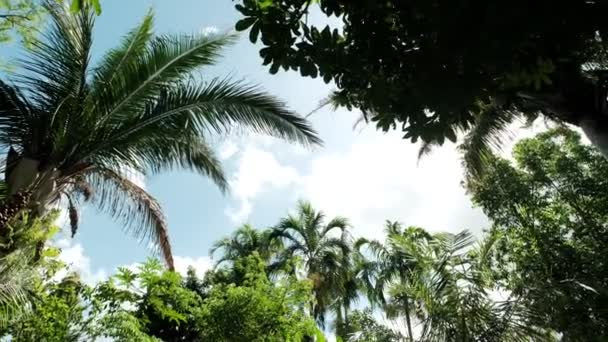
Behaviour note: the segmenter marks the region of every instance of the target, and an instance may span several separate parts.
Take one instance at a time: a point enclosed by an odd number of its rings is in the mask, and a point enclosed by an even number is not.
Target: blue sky
[[[207,252],[214,241],[228,234],[245,221],[262,228],[273,224],[295,206],[298,199],[306,199],[330,215],[343,215],[351,218],[355,235],[381,238],[385,219],[398,220],[408,225],[418,225],[434,231],[458,231],[466,228],[478,233],[488,226],[484,216],[478,209],[473,209],[460,184],[462,174],[459,157],[453,145],[446,146],[417,163],[417,146],[401,139],[398,133],[384,134],[369,126],[352,127],[359,114],[325,108],[312,116],[312,122],[325,142],[324,147],[309,151],[269,138],[249,135],[216,138],[216,146],[223,158],[231,184],[231,192],[224,196],[204,177],[185,172],[176,172],[139,180],[161,202],[168,219],[172,244],[179,270],[193,263],[201,272],[211,264]],[[123,34],[139,22],[150,7],[156,12],[156,33],[210,30],[230,31],[239,17],[231,0],[104,0],[102,14],[97,21],[94,44],[94,56],[98,56],[118,43]],[[65,259],[92,281],[105,276],[117,267],[143,261],[149,253],[147,246],[123,231],[120,224],[95,211],[94,207],[84,207],[80,229],[75,240],[61,239]],[[219,64],[203,71],[204,77],[232,75],[261,85],[269,92],[284,100],[291,108],[302,114],[310,113],[333,88],[321,81],[304,78],[293,72],[270,75],[258,55],[259,46],[252,45],[244,36],[237,44],[226,49]]]

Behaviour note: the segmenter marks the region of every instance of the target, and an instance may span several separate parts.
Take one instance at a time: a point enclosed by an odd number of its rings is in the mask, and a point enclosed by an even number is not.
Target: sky
[[[136,180],[160,201],[167,216],[177,269],[184,271],[189,264],[195,266],[201,274],[213,264],[208,252],[213,242],[229,234],[244,222],[259,228],[270,227],[296,206],[298,200],[306,199],[329,216],[341,215],[350,218],[354,235],[382,239],[384,220],[398,220],[407,225],[417,225],[433,231],[459,231],[466,228],[478,234],[489,225],[481,210],[473,208],[461,185],[462,173],[459,156],[453,145],[447,145],[419,162],[417,158],[418,146],[401,139],[399,132],[384,134],[365,124],[352,129],[360,113],[324,108],[313,115],[310,119],[324,141],[324,146],[310,150],[263,136],[239,135],[215,138],[215,147],[224,163],[230,182],[230,192],[224,196],[210,181],[201,176],[187,172],[174,172]],[[155,32],[159,34],[171,32],[229,32],[239,17],[233,1],[225,0],[104,0],[103,13],[97,20],[94,44],[94,60],[118,43],[123,34],[139,22],[149,8],[155,11]],[[150,253],[148,246],[123,231],[120,224],[97,212],[94,207],[84,207],[82,215],[80,229],[74,241],[61,235],[58,243],[63,249],[63,258],[91,282],[105,278],[117,267],[143,261]],[[280,72],[276,75],[270,75],[258,54],[259,49],[244,37],[226,50],[218,64],[202,71],[204,78],[229,76],[264,86],[265,90],[283,100],[291,109],[305,115],[317,107],[333,88],[319,80],[303,78],[294,72]]]
[[[454,145],[448,144],[421,160],[417,159],[418,146],[401,139],[399,132],[383,133],[370,126],[353,127],[360,113],[323,108],[311,116],[312,123],[324,141],[324,146],[309,150],[263,136],[241,135],[214,138],[215,147],[224,163],[231,187],[230,193],[224,195],[208,180],[201,176],[186,172],[174,172],[147,178],[136,177],[138,182],[160,201],[167,217],[177,269],[183,271],[192,264],[201,274],[213,264],[208,252],[213,242],[227,235],[245,222],[262,229],[271,226],[296,206],[298,200],[306,199],[329,216],[341,215],[350,218],[354,235],[382,239],[385,219],[397,220],[406,225],[420,226],[434,232],[441,231],[455,232],[468,229],[479,235],[489,224],[480,209],[474,208],[461,185],[462,177],[461,159]],[[149,9],[155,10],[155,33],[229,32],[240,16],[231,0],[103,0],[103,14],[98,18],[95,32],[93,61],[118,43],[123,34],[138,23]],[[81,214],[80,228],[75,239],[69,239],[67,232],[59,237],[58,245],[63,248],[63,259],[82,274],[85,280],[92,282],[105,278],[117,267],[144,261],[150,254],[150,248],[124,231],[120,224],[97,212],[94,207],[85,207]],[[276,75],[270,75],[258,54],[259,48],[243,37],[238,42],[224,51],[224,56],[218,64],[202,71],[204,79],[229,76],[263,86],[268,92],[285,101],[290,108],[305,115],[317,107],[333,88],[318,79],[301,78],[296,72],[280,72]]]

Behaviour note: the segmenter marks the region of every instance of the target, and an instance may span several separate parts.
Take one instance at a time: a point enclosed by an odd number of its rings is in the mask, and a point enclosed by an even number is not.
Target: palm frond
[[[348,219],[349,218],[337,216],[339,217],[335,217],[331,220],[326,225],[321,232],[321,235],[324,236],[329,232],[333,230],[334,229],[338,229],[344,232],[345,231],[350,227],[350,223]]]
[[[32,138],[30,131],[32,124],[30,120],[34,110],[23,93],[21,89],[16,86],[0,81],[0,143],[11,150],[15,155],[16,151],[12,147],[12,145],[22,146]],[[7,163],[5,181],[13,166],[14,158],[7,158]]]
[[[203,138],[189,135],[185,132],[180,135],[164,137],[161,139],[147,139],[143,140],[138,154],[140,163],[146,166],[145,170],[154,173],[159,173],[169,170],[190,170],[210,178],[218,187],[223,192],[228,191],[228,183],[221,162],[216,156],[215,151],[207,144]]]
[[[74,104],[82,99],[87,87],[86,74],[89,62],[94,20],[94,14],[90,11],[81,11],[77,13],[70,13],[60,4],[54,1],[45,0],[44,5],[51,19],[50,29],[43,34],[41,39],[36,41],[30,58],[21,62],[24,69],[31,72],[20,77],[23,82],[29,85],[32,96],[47,108],[57,108],[68,99],[73,99]]]
[[[518,116],[516,112],[500,108],[498,104],[493,103],[487,104],[479,104],[480,109],[470,130],[466,135],[464,141],[459,147],[463,154],[463,164],[469,176],[474,177],[479,177],[483,171],[486,161],[492,154],[494,149],[500,149],[502,144],[505,133],[508,133],[508,125]]]
[[[429,141],[422,141],[422,142],[417,155],[418,163],[419,163],[422,158],[428,155],[432,152],[433,148],[440,145],[437,141],[431,140]]]
[[[190,74],[194,69],[214,64],[218,57],[221,49],[234,40],[234,36],[217,36],[211,37],[201,34],[193,35],[168,35],[155,38],[151,43],[147,44],[145,53],[137,54],[131,56],[129,63],[125,63],[121,73],[115,75],[110,83],[106,84],[100,97],[104,100],[96,107],[101,114],[99,125],[107,121],[114,122],[119,122],[129,117],[137,116],[145,103],[156,98],[168,85],[179,81]]]
[[[149,11],[140,24],[126,35],[123,39],[120,46],[109,51],[101,60],[98,66],[95,68],[92,83],[94,86],[89,96],[101,101],[101,95],[106,87],[111,86],[120,75],[128,69],[128,65],[134,60],[141,58],[146,51],[147,46],[152,38],[152,29],[154,18],[152,11]]]
[[[152,239],[159,248],[162,253],[166,263],[170,269],[174,269],[174,264],[168,232],[168,226],[159,203],[150,194],[118,172],[110,169],[95,168],[85,176],[97,191],[93,199],[101,210],[108,212],[116,219],[122,220],[129,230],[133,230],[135,236],[141,239]]]
[[[291,251],[292,256],[295,252],[302,251],[302,252],[308,250],[304,243],[288,231],[275,230],[271,235],[270,239],[274,240],[279,239],[285,240],[289,244],[289,248],[284,250],[285,253]]]
[[[209,251],[210,256],[213,257],[213,256],[218,250],[229,247],[231,245],[232,239],[228,237],[226,237],[219,240],[215,241]]]
[[[138,116],[122,120],[119,125],[102,135],[91,137],[92,150],[83,149],[86,154],[78,157],[80,159],[106,151],[113,156],[120,156],[117,152],[140,143],[145,143],[159,135],[163,137],[172,136],[177,137],[181,135],[202,136],[211,131],[217,133],[225,133],[236,127],[244,128],[251,132],[265,134],[308,145],[321,143],[316,134],[304,119],[285,109],[282,103],[253,87],[226,81],[214,81],[206,85],[199,85],[191,82],[181,83],[162,92],[160,96],[147,106],[145,111]],[[126,157],[121,163],[137,164],[137,160],[131,161],[133,154],[127,155],[123,153]]]
[[[34,269],[30,270],[22,270],[22,272],[16,272],[12,271],[6,272],[0,269],[0,328],[4,328],[8,324],[10,324],[12,319],[25,312],[30,298],[28,289],[29,285],[29,279],[34,278]]]

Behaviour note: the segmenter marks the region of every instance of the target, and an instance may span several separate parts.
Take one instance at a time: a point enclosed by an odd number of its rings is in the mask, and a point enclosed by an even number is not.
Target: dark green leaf
[[[257,18],[253,17],[249,17],[238,21],[235,25],[235,29],[238,31],[243,31],[250,27],[251,26],[256,22]]]

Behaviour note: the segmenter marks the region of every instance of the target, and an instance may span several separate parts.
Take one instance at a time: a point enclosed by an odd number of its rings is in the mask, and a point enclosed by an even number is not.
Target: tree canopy
[[[338,89],[333,98],[336,104],[359,109],[382,130],[401,129],[405,138],[415,142],[420,139],[427,145],[441,144],[446,140],[456,141],[459,132],[473,131],[465,141],[465,146],[477,151],[495,142],[495,134],[520,115],[532,120],[540,114],[550,119],[583,127],[597,146],[607,147],[606,74],[606,48],[608,25],[604,19],[608,4],[603,1],[564,1],[557,3],[550,1],[426,1],[242,0],[235,6],[243,17],[235,26],[240,31],[248,29],[251,42],[262,41],[260,56],[273,74],[281,68],[297,70],[305,77],[321,77],[326,82],[333,81]],[[329,20],[319,20],[319,14]]]
[[[564,341],[595,341],[600,336],[608,336],[608,314],[606,310],[608,278],[608,270],[602,260],[607,252],[608,240],[608,183],[605,178],[608,173],[608,162],[592,148],[581,143],[579,134],[559,128],[522,141],[515,146],[514,163],[496,157],[490,164],[485,176],[478,180],[469,181],[468,187],[474,200],[494,223],[488,237],[490,261],[494,276],[500,287],[509,291],[533,312],[537,324],[549,327],[561,333]]]

